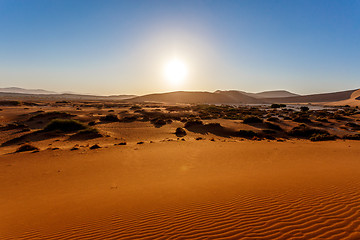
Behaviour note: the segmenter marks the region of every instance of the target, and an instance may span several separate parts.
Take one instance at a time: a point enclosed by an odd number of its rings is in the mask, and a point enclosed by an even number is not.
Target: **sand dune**
[[[35,154],[27,153],[0,156],[1,223],[0,228],[2,239],[359,239],[360,235],[360,185],[359,160],[360,146],[358,142],[344,141],[321,143],[313,143],[300,141],[279,143],[273,142],[218,142],[202,141],[188,142],[157,142],[140,146],[135,144],[92,151],[73,152],[67,151],[58,152],[44,151]]]
[[[244,103],[264,103],[264,101],[246,95],[238,91],[225,91],[227,92],[218,91],[213,93],[207,92],[190,92],[178,91],[180,92],[175,92],[155,94],[151,94],[133,98],[131,101],[136,102],[147,102],[145,101],[154,102],[179,103],[201,103],[220,104],[225,103],[229,104]]]
[[[295,97],[277,98],[265,98],[266,101],[274,103],[315,103],[336,102],[346,100],[352,97],[350,96],[357,90],[347,90],[349,91],[344,91],[331,93],[315,94],[299,96]]]
[[[358,91],[354,91],[351,95],[350,98],[342,101],[328,103],[328,105],[333,105],[338,106],[342,105],[359,106],[360,108],[360,90],[356,90]]]

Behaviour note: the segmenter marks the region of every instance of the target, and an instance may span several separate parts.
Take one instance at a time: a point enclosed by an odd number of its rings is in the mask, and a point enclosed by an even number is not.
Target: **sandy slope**
[[[147,143],[143,145],[114,146],[97,150],[81,150],[74,152],[63,150],[54,151],[46,150],[36,153],[9,154],[0,156],[0,239],[225,239],[360,239],[360,162],[358,158],[360,151],[360,142],[343,141],[316,143],[302,141],[290,142],[215,142],[205,141],[179,141]]]
[[[350,98],[342,101],[327,103],[327,105],[332,105],[339,106],[346,105],[355,106],[359,106],[360,108],[360,90],[357,90],[351,94]]]

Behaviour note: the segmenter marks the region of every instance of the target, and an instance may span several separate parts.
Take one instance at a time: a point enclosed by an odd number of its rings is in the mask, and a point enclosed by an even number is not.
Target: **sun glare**
[[[166,64],[164,68],[164,76],[166,80],[167,81],[173,85],[178,85],[182,83],[184,81],[188,74],[188,70],[186,65],[181,61],[177,59],[173,59]]]

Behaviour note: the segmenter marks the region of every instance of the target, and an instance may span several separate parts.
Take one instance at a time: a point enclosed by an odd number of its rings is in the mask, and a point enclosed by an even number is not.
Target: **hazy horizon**
[[[29,1],[0,1],[0,27],[2,33],[0,37],[0,87],[17,87],[31,89],[44,89],[49,91],[104,95],[134,94],[139,95],[177,91],[210,91],[231,89],[249,92],[259,92],[273,90],[285,90],[300,94],[320,93],[359,89],[360,65],[360,2],[356,1],[184,1],[48,1],[41,0]]]

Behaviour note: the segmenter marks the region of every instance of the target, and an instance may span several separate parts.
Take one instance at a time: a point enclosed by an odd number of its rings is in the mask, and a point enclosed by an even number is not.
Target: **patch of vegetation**
[[[175,132],[176,136],[179,137],[183,137],[188,134],[186,132],[183,128],[179,127],[178,127]]]
[[[309,111],[309,107],[303,106],[301,106],[300,109],[302,112],[306,112]]]
[[[323,141],[336,140],[337,136],[329,134],[313,134],[310,138],[311,141]]]
[[[153,122],[154,126],[157,128],[159,128],[165,125],[166,125],[166,121],[162,119],[158,119],[154,121]]]
[[[360,125],[358,124],[349,122],[348,124],[347,122],[345,126],[352,128],[354,130],[360,130]]]
[[[246,138],[250,138],[257,137],[258,135],[257,133],[251,130],[239,130],[236,134],[236,136]]]
[[[199,120],[188,120],[185,124],[185,126],[183,127],[188,128],[196,126],[202,126],[203,124],[203,122]]]
[[[304,123],[308,123],[311,122],[310,118],[307,116],[303,116],[299,115],[301,116],[297,116],[291,120],[295,121],[294,122]]]
[[[80,130],[87,129],[87,126],[84,124],[76,120],[70,119],[55,119],[53,120],[45,126],[44,131],[54,131],[71,132],[75,132]]]
[[[260,118],[256,116],[249,115],[245,117],[243,121],[243,123],[247,124],[256,123],[263,123],[263,120]]]
[[[269,107],[271,108],[275,108],[273,109],[280,108],[284,108],[287,106],[284,104],[273,104]]]
[[[317,119],[316,117],[316,121],[321,122],[329,122],[327,118],[318,117]]]
[[[290,130],[289,135],[296,137],[307,138],[309,138],[314,135],[319,134],[321,135],[322,134],[330,135],[326,130],[311,128],[304,124],[302,124]]]
[[[267,121],[275,122],[279,122],[280,121],[279,118],[275,117],[271,117],[267,118]]]
[[[19,101],[15,101],[4,100],[0,101],[0,106],[20,106],[21,104],[21,102]]]
[[[96,149],[102,148],[97,144],[95,144],[90,147],[91,150]]]
[[[265,125],[267,128],[279,131],[283,131],[283,130],[279,125],[268,122],[265,122]]]
[[[40,149],[32,145],[28,144],[25,144],[21,146],[15,151],[18,152],[33,151],[37,151]]]
[[[38,111],[36,115],[30,117],[27,121],[32,121],[46,119],[61,119],[70,118],[74,116],[74,115],[64,112],[55,111],[49,112],[42,112]]]
[[[95,121],[91,121],[87,124],[90,126],[95,126],[96,124],[96,122]]]
[[[138,105],[134,105],[130,107],[130,110],[138,110],[142,109],[142,107]]]
[[[121,122],[133,122],[137,120],[138,118],[138,116],[134,115],[130,116],[126,116],[119,120]]]
[[[100,117],[100,121],[107,122],[119,122],[119,118],[114,114],[108,114],[108,115]]]
[[[354,134],[352,135],[346,135],[342,137],[343,139],[354,140],[360,140],[360,134]]]
[[[4,131],[18,129],[23,129],[28,128],[28,126],[22,123],[14,122],[12,123],[10,123],[4,126],[2,126],[1,125],[0,130]]]
[[[93,128],[89,128],[78,131],[76,134],[75,134],[70,137],[71,140],[75,140],[92,139],[102,137],[102,135],[97,129]]]

